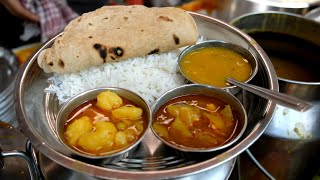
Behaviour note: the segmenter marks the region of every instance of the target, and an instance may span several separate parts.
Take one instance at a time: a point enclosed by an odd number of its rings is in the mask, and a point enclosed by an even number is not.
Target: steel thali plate
[[[164,145],[149,132],[135,153],[131,153],[126,159],[112,163],[105,164],[87,160],[70,156],[63,151],[63,147],[59,142],[55,134],[54,129],[55,116],[61,106],[58,103],[55,95],[50,93],[45,93],[44,90],[48,86],[47,79],[53,74],[46,74],[38,67],[37,60],[37,56],[42,49],[49,47],[53,42],[55,38],[49,41],[25,63],[23,67],[20,69],[16,83],[14,96],[19,125],[22,131],[39,151],[45,156],[58,164],[67,168],[73,171],[81,172],[95,177],[113,179],[160,179],[175,178],[189,176],[210,170],[231,161],[257,140],[265,130],[270,122],[275,108],[275,103],[261,98],[248,92],[243,91],[236,96],[243,102],[248,114],[248,126],[246,131],[242,138],[232,146],[224,150],[212,153],[207,153],[199,154],[178,152]],[[191,13],[197,25],[200,34],[207,39],[213,39],[226,41],[235,43],[249,50],[257,58],[259,69],[257,74],[251,83],[273,90],[278,90],[278,84],[276,75],[270,60],[260,46],[250,37],[238,29],[233,27],[226,23],[210,17],[194,13]]]

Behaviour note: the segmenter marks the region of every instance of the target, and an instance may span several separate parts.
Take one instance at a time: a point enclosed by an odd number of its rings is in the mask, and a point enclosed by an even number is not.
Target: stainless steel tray
[[[97,178],[79,171],[74,171],[60,165],[56,163],[44,155],[40,153],[38,158],[39,166],[43,175],[44,179],[49,180],[63,179],[74,180],[84,179],[87,180],[95,180],[99,178]],[[177,178],[171,178],[169,179],[182,180],[186,180],[209,179],[215,180],[224,179],[229,179],[229,178],[236,163],[236,158],[234,158],[225,163],[221,165],[206,171],[183,177]],[[128,179],[134,179],[133,177],[128,177]],[[140,179],[141,178],[137,178],[135,179]],[[149,178],[150,179],[153,177]]]
[[[20,70],[18,76],[15,86],[15,91],[14,96],[19,125],[22,131],[39,151],[45,156],[59,164],[73,171],[85,173],[95,177],[115,179],[160,179],[184,177],[193,175],[208,171],[225,163],[229,162],[246,149],[260,137],[267,127],[271,120],[275,107],[275,103],[261,98],[250,93],[244,91],[238,94],[238,98],[242,101],[248,113],[249,124],[243,137],[231,147],[225,150],[212,153],[194,154],[196,153],[184,153],[176,151],[164,145],[149,132],[139,147],[137,151],[130,153],[127,159],[107,164],[95,161],[91,161],[68,155],[63,149],[54,132],[54,123],[56,114],[60,107],[54,94],[43,92],[48,85],[46,81],[53,74],[45,74],[38,66],[36,60],[38,55],[41,50],[51,45],[55,38],[48,42],[32,57],[28,60]],[[191,13],[197,24],[200,35],[204,36],[208,39],[214,39],[232,42],[240,45],[252,52],[258,60],[259,70],[252,83],[273,90],[278,90],[278,83],[276,75],[272,65],[269,59],[262,49],[252,38],[235,28],[223,22],[213,18],[194,13]]]

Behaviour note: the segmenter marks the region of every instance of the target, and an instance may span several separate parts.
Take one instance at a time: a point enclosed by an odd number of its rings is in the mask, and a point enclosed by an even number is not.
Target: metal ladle
[[[226,81],[241,88],[257,95],[266,99],[274,101],[279,104],[284,106],[301,112],[305,112],[306,111],[312,107],[312,104],[306,101],[299,98],[282,93],[257,86],[251,84],[243,83],[231,78],[227,78]]]

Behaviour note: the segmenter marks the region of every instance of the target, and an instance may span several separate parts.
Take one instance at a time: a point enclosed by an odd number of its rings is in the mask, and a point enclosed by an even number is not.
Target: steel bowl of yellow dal
[[[191,83],[202,84],[222,88],[231,92],[237,92],[239,89],[235,86],[230,84],[225,80],[230,77],[239,81],[246,83],[253,79],[256,74],[258,70],[258,64],[256,59],[247,49],[243,47],[229,42],[224,41],[212,40],[204,41],[194,45],[188,47],[182,51],[179,57],[179,69],[182,75]]]

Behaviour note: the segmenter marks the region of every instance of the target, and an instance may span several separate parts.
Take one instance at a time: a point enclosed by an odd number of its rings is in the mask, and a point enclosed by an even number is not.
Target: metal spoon
[[[227,78],[226,81],[243,89],[251,92],[257,95],[266,99],[274,101],[281,105],[301,112],[305,112],[306,111],[312,107],[312,104],[306,101],[289,95],[282,93],[257,86],[251,84],[243,83],[231,78]]]

